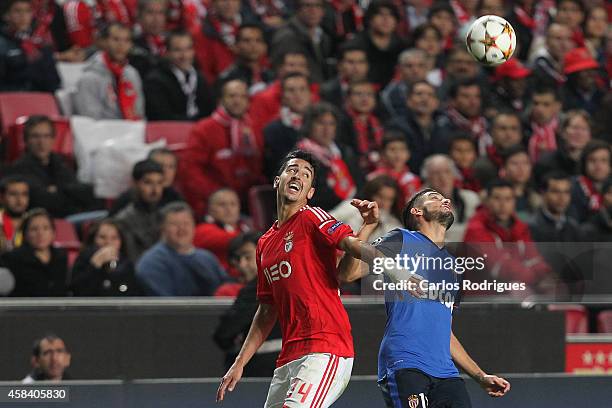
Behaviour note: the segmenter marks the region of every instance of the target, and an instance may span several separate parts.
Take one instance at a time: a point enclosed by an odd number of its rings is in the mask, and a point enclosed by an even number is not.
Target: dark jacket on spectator
[[[6,268],[10,270],[14,276],[15,280],[15,286],[10,296],[19,297],[42,297],[67,296],[67,272],[68,268],[66,251],[58,248],[51,248],[51,258],[49,263],[45,264],[40,261],[35,255],[34,250],[28,243],[24,243],[19,247],[2,255],[2,260]]]
[[[367,32],[362,32],[355,37],[355,41],[366,50],[367,57],[369,65],[368,80],[378,85],[383,89],[393,78],[395,74],[395,68],[397,64],[397,60],[399,55],[405,47],[404,42],[396,35],[394,35],[387,50],[380,50],[371,40]]]
[[[571,204],[568,210],[568,214],[581,223],[587,220],[592,216],[595,215],[597,210],[595,210],[590,205],[591,197],[587,195],[581,184],[580,180],[582,176],[577,176],[572,179],[571,194]],[[582,180],[587,180],[586,177]]]
[[[295,146],[300,137],[299,131],[286,125],[280,119],[272,122],[264,128],[264,174],[269,180],[273,180],[276,175],[279,166],[282,160]]]
[[[61,81],[55,65],[55,61],[53,55],[53,49],[49,46],[43,46],[39,49],[38,54],[31,62],[21,46],[21,41],[7,32],[6,27],[0,27],[0,91],[30,91],[53,92],[60,87]]]
[[[272,43],[270,48],[273,52],[273,60],[276,55],[281,55],[288,50],[297,51],[301,51],[306,55],[310,70],[310,77],[313,82],[320,83],[332,77],[335,63],[333,52],[333,46],[331,37],[321,29],[321,38],[317,49],[310,36],[305,26],[294,15],[286,25],[278,29],[273,38]]]
[[[195,116],[188,116],[187,108],[188,98],[168,63],[162,63],[150,72],[144,83],[146,114],[148,120],[152,121],[161,120],[192,121],[200,119],[211,114],[215,107],[213,96],[209,87],[202,75],[196,71],[197,78],[196,95],[195,104],[199,110]]]
[[[562,92],[563,110],[566,111],[573,109],[582,109],[586,111],[591,115],[594,115],[601,106],[605,95],[604,91],[600,89],[596,89],[591,94],[587,96],[571,85],[570,80],[563,85]]]
[[[544,153],[536,163],[534,170],[535,179],[538,184],[547,173],[553,171],[560,171],[570,175],[578,175],[580,172],[580,164],[579,160],[573,160],[569,155],[561,142],[557,150],[552,152]]]
[[[137,70],[141,78],[144,80],[149,73],[160,64],[162,60],[160,55],[152,50],[147,41],[147,39],[144,34],[134,37],[133,46],[129,55],[129,64]]]
[[[135,202],[135,192],[133,189],[129,189],[124,192],[116,199],[115,199],[109,212],[109,216],[113,216],[132,203]],[[160,208],[167,204],[171,202],[178,201],[184,201],[184,199],[180,193],[173,187],[165,187],[163,191],[162,197],[158,206]]]
[[[161,217],[157,209],[148,208],[146,205],[137,202],[131,203],[116,215],[115,219],[120,225],[125,237],[125,243],[128,257],[132,262],[136,262],[145,251],[151,247],[158,241],[160,231]]]
[[[320,95],[321,99],[330,103],[338,107],[343,107],[346,95],[347,90],[343,90],[341,82],[339,78],[335,78],[327,81],[321,85],[320,90]]]
[[[388,115],[393,118],[401,117],[409,114],[408,108],[406,105],[408,86],[405,81],[400,80],[389,83],[380,94],[381,96],[381,101]]]
[[[254,74],[252,69],[246,65],[240,63],[238,59],[236,62],[230,66],[220,74],[216,84],[215,85],[215,95],[220,96],[221,85],[229,80],[240,79],[246,82],[251,93],[255,93],[264,89],[263,85],[260,89],[255,90],[250,87],[257,84],[254,81]],[[267,85],[273,82],[275,78],[274,73],[270,70],[264,69],[259,73],[260,79],[260,83]]]
[[[63,159],[59,154],[51,153],[49,164],[45,166],[32,154],[27,152],[8,169],[6,174],[14,174],[24,176],[30,185],[30,207],[43,207],[55,217],[62,217],[80,212],[99,208],[98,201],[94,198],[92,186],[78,182],[74,173],[65,163]],[[50,186],[55,186],[57,191],[49,191]]]
[[[74,296],[138,296],[142,294],[140,286],[135,277],[135,273],[134,264],[129,260],[124,258],[119,260],[114,268],[107,264],[98,269],[91,263],[91,259],[98,249],[96,246],[84,249],[77,258],[72,269],[72,273],[70,287]]]

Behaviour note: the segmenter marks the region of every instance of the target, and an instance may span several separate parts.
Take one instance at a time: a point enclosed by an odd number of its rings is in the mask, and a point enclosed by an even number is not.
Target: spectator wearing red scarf
[[[557,140],[556,136],[559,125],[559,115],[561,111],[561,98],[557,88],[541,86],[535,88],[531,96],[531,110],[529,114],[529,126],[531,134],[529,138],[528,147],[529,154],[532,162],[535,163],[541,158],[543,154],[557,150]]]
[[[352,124],[352,128],[347,132],[338,133],[338,140],[339,142],[352,147],[359,157],[359,165],[362,171],[366,174],[374,170],[380,161],[380,150],[382,146],[383,131],[383,127],[379,119],[375,113],[376,105],[376,91],[374,85],[364,80],[362,81],[352,82],[349,87],[345,109],[346,116],[349,125]]]
[[[310,107],[305,114],[302,132],[306,137],[296,144],[298,149],[312,153],[319,162],[321,166],[315,181],[316,196],[310,205],[321,207],[325,210],[330,210],[344,200],[352,198],[362,183],[363,175],[359,168],[356,156],[350,147],[337,143],[336,138],[338,119],[339,114],[334,106],[325,102],[321,102]]]
[[[330,33],[335,44],[339,44],[352,37],[356,33],[362,31],[364,27],[364,12],[357,0],[330,0],[325,7],[325,12],[322,23],[322,27],[326,32]]]
[[[458,17],[455,13],[456,10],[449,4],[444,2],[438,2],[429,9],[428,20],[435,28],[437,28],[442,35],[443,39],[443,49],[447,51],[453,48],[454,38],[458,28]],[[467,14],[462,14],[460,19],[464,22],[467,17]]]
[[[545,30],[548,26],[549,16],[549,11],[554,5],[554,0],[542,0],[538,1],[530,0],[517,0],[513,2],[513,7],[506,18],[515,30],[517,37],[521,39],[521,44],[514,56],[522,61],[527,61],[534,37],[545,35]]]
[[[132,46],[131,32],[129,28],[120,23],[112,23],[102,31],[102,37],[106,45],[106,50],[98,53],[91,57],[77,86],[77,91],[74,96],[76,113],[96,119],[117,119],[138,120],[144,118],[144,98],[141,80],[137,72],[128,62],[128,53]]]
[[[262,158],[263,144],[261,133],[254,130],[248,110],[249,104],[247,84],[243,81],[232,80],[223,85],[219,107],[211,116],[198,122],[192,130],[188,140],[188,145],[183,159],[180,165],[180,179],[185,197],[199,218],[206,213],[207,198],[215,191],[222,187],[230,187],[238,193],[243,203],[246,203],[248,190],[252,186],[265,183],[262,173]]]
[[[572,198],[570,208],[568,213],[578,221],[583,222],[602,208],[602,189],[603,183],[611,176],[611,165],[612,151],[608,143],[600,140],[592,140],[587,144],[582,153],[580,161],[581,170],[581,174],[575,177],[572,184]]]
[[[129,60],[131,65],[136,68],[143,80],[152,69],[158,66],[162,58],[166,53],[166,32],[168,5],[167,0],[150,0],[146,1],[140,1],[138,9],[138,33],[134,39],[134,46],[130,52]]]
[[[474,169],[474,165],[478,156],[477,146],[471,135],[464,133],[460,133],[452,137],[449,143],[449,155],[454,162],[461,177],[457,179],[456,184],[459,188],[473,191],[478,193],[482,190],[482,185]]]
[[[533,70],[534,82],[541,84],[544,83],[551,86],[558,86],[564,83],[566,78],[563,72],[563,61],[566,54],[575,47],[572,37],[572,32],[570,28],[565,25],[557,23],[552,23],[547,30],[545,40],[545,44],[541,47],[536,49],[530,56],[529,62]]]
[[[55,64],[52,48],[48,37],[40,35],[36,29],[32,29],[33,12],[30,0],[11,0],[2,6],[2,20],[0,27],[0,91],[31,91],[54,92],[60,85],[60,79]]]
[[[572,32],[572,39],[576,47],[585,47],[585,41],[582,27],[586,14],[586,8],[584,3],[580,0],[557,0],[555,22],[568,26]]]
[[[234,49],[238,30],[244,19],[240,12],[241,5],[240,0],[213,0],[210,12],[203,22],[201,29],[191,32],[195,43],[196,55],[196,59],[202,73],[210,85],[214,84],[220,74],[234,62]]]
[[[321,85],[321,98],[326,101],[336,106],[344,106],[347,93],[348,92],[349,82],[366,80],[369,68],[366,51],[354,41],[348,41],[340,46],[338,52],[339,61],[337,66],[338,70],[338,75],[334,78],[327,81]]]

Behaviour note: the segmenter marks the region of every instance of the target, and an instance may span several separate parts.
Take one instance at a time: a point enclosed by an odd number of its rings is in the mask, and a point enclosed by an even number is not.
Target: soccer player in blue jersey
[[[461,277],[453,263],[455,259],[444,247],[446,230],[451,226],[454,220],[450,201],[433,189],[424,189],[414,195],[403,210],[404,229],[396,229],[373,243],[384,261],[392,260],[393,266],[384,265],[384,283],[405,283],[397,290],[385,285],[385,299],[387,314],[387,323],[379,354],[378,382],[387,406],[391,408],[471,408],[470,398],[456,366],[462,369],[475,380],[493,397],[501,397],[510,390],[510,383],[501,377],[486,374],[472,359],[452,332],[452,312],[457,302],[461,284]],[[363,276],[365,268],[354,268],[340,279],[350,281]],[[376,260],[370,264],[370,270],[385,264]]]

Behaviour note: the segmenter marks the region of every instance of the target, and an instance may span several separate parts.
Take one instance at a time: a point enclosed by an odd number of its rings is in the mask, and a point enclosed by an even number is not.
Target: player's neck
[[[428,223],[420,225],[419,232],[420,232],[427,237],[433,242],[440,248],[444,247],[445,241],[446,227],[438,223]]]
[[[277,200],[278,228],[287,221],[303,207],[307,204],[303,202],[288,202],[283,199],[283,197],[278,197]]]

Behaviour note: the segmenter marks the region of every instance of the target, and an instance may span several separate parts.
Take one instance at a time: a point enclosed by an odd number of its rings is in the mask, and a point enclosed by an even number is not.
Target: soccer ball
[[[516,47],[516,35],[512,26],[503,18],[493,15],[486,15],[477,19],[471,26],[468,31],[466,38],[467,51],[479,62],[488,66],[495,66],[503,63],[510,59]]]

